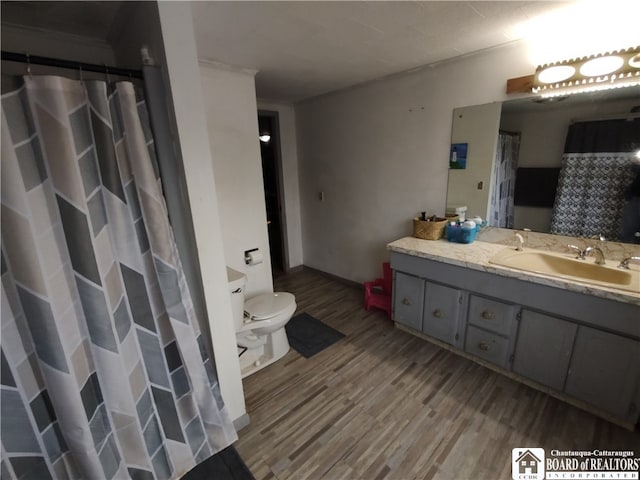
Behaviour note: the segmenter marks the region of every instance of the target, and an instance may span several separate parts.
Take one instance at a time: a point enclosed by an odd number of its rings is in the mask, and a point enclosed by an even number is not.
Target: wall
[[[114,52],[110,44],[106,41],[95,38],[22,26],[2,24],[2,50],[33,55],[45,56],[89,63],[114,65],[115,61]]]
[[[230,415],[235,424],[245,423],[246,411],[236,345],[226,273],[223,242],[213,168],[205,115],[203,107],[204,103],[200,82],[200,71],[197,63],[196,50],[190,6],[187,2],[157,2],[164,43],[166,61],[179,144],[179,153],[182,157],[193,218],[195,237],[197,245],[217,371],[222,395]]]
[[[468,147],[466,169],[450,169],[448,176],[447,203],[456,206],[467,206],[467,217],[479,216],[484,219],[488,218],[490,200],[492,174],[495,161],[501,106],[500,102],[455,109],[453,113],[451,143],[466,143]],[[478,188],[481,183],[483,188]]]
[[[258,136],[257,107],[253,74],[219,66],[215,67],[201,64],[200,74],[214,174],[216,192],[223,238],[225,262],[228,266],[247,275],[246,296],[273,291],[261,158]],[[260,265],[246,266],[243,252],[258,247],[265,261]]]
[[[8,51],[89,63],[115,65],[115,55],[111,45],[107,42],[99,39],[21,26],[3,24],[1,34],[2,49]],[[31,68],[32,74],[58,74],[78,79],[81,73],[72,70],[32,65]],[[22,63],[2,61],[2,73],[12,75],[25,75],[27,66]],[[104,79],[104,75],[84,71],[83,78],[95,78]]]
[[[355,88],[315,98],[296,105],[304,264],[359,283],[377,277],[381,272],[380,263],[388,258],[386,243],[412,233],[411,218],[421,211],[443,212],[445,208],[452,112],[457,107],[504,100],[506,79],[532,73],[536,67],[527,63],[524,44],[513,45],[381,80]],[[324,192],[324,201],[319,201],[318,192]]]
[[[284,203],[285,243],[287,267],[292,268],[303,265],[302,236],[300,210],[300,200],[298,176],[298,167],[297,138],[295,116],[295,110],[292,105],[270,102],[258,99],[258,109],[277,112],[279,121],[281,154],[282,180]]]

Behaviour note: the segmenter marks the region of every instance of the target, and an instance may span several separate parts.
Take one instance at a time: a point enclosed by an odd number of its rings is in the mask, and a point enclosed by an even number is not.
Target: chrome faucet
[[[590,246],[585,248],[583,252],[583,256],[585,257],[593,253],[595,257],[595,264],[600,265],[604,265],[606,264],[603,251],[598,247],[596,246]]]
[[[569,249],[576,252],[577,256],[575,257],[576,259],[585,260],[586,256],[586,250],[584,250],[577,246],[572,244],[567,245],[568,250]]]
[[[640,263],[640,256],[632,256],[623,259],[618,266],[618,268],[627,269],[629,269],[629,263],[632,262],[636,262]]]
[[[517,243],[516,250],[517,251],[522,251],[523,249],[524,243],[524,239],[522,235],[518,233],[515,234],[515,235]]]

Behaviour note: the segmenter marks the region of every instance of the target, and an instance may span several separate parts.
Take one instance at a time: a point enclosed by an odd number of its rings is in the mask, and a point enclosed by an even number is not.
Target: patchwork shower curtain
[[[144,102],[137,101],[132,83],[117,83],[112,92],[104,82],[81,82],[59,77],[25,77],[20,87],[2,96],[1,274],[2,282],[1,399],[2,479],[175,479],[237,438],[220,395],[215,369],[196,320],[168,220],[155,160],[153,140]]]
[[[634,164],[635,151],[640,147],[640,119],[630,120],[621,119],[573,123],[569,128],[563,156],[551,221],[551,233],[589,238],[596,236],[603,236],[610,241],[620,239],[625,199],[625,193],[635,177]]]

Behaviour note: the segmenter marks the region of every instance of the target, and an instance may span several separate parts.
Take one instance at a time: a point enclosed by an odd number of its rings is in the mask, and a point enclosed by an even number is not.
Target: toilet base
[[[276,331],[266,335],[266,342],[261,346],[247,349],[240,357],[241,377],[244,378],[260,370],[282,358],[288,352],[290,347],[284,326]]]

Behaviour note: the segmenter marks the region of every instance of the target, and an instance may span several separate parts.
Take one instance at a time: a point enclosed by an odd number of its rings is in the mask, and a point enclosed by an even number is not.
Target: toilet
[[[264,293],[245,300],[246,275],[231,268],[227,267],[227,274],[231,298],[231,302],[242,378],[247,376],[267,366],[283,357],[290,348],[285,329],[285,325],[291,318],[297,307],[294,294],[283,292]]]

